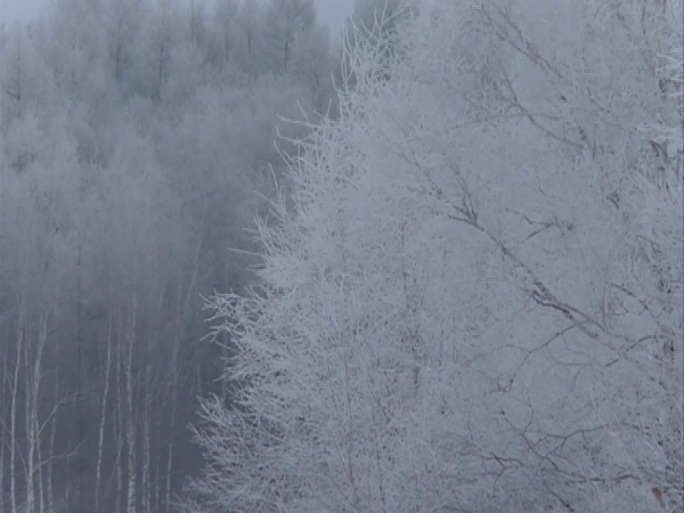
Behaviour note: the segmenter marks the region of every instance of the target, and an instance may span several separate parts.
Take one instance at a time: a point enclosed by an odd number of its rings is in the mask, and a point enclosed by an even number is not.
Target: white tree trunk
[[[9,428],[5,423],[7,418],[5,402],[7,390],[9,386],[9,378],[7,374],[9,369],[7,361],[8,355],[8,347],[3,347],[4,353],[0,353],[0,358],[2,361],[2,367],[0,377],[0,511],[5,511],[5,482],[6,468],[5,463],[7,442],[11,443],[12,439],[6,439]],[[8,208],[2,208],[7,204],[5,199],[6,193],[5,194],[6,187],[0,187],[0,226],[5,226],[5,212]],[[11,467],[9,473],[13,473]]]
[[[12,386],[12,392],[10,416],[10,461],[9,468],[10,490],[10,505],[13,512],[17,511],[17,482],[16,467],[17,445],[17,413],[18,404],[17,404],[22,351],[23,351],[24,339],[23,325],[25,313],[25,306],[23,301],[20,306],[20,310],[17,333],[17,344],[15,364]]]
[[[7,372],[7,354],[5,353],[0,358],[2,361],[2,367],[0,371],[0,511],[4,511],[5,503],[4,489],[6,446],[6,428],[4,421],[5,417],[5,399],[6,381],[5,377]]]
[[[143,422],[142,443],[143,447],[141,479],[141,494],[143,502],[143,512],[150,513],[150,509],[151,465],[151,445],[150,441],[151,435],[151,425],[152,407],[150,379],[149,375],[151,366],[149,362],[145,372],[147,376],[145,380],[148,386],[146,387],[144,400],[145,404],[143,415]]]
[[[42,377],[42,360],[47,338],[47,314],[43,314],[39,320],[37,345],[33,357],[34,361],[26,378],[26,429],[27,433],[26,482],[26,508],[28,513],[34,513],[36,506],[37,471],[41,464],[40,457],[40,443],[41,437],[39,420],[40,388]],[[26,352],[26,357],[31,356]],[[42,513],[42,503],[40,509]]]
[[[136,513],[137,491],[136,436],[136,429],[134,419],[135,414],[134,407],[134,393],[135,391],[133,373],[133,355],[135,344],[136,332],[136,311],[137,307],[135,293],[132,299],[127,322],[127,326],[128,350],[125,375],[126,379],[126,411],[127,415],[126,424],[127,460],[127,490],[126,513]]]
[[[50,430],[49,453],[48,457],[50,460],[47,467],[46,488],[45,492],[46,496],[45,504],[47,513],[54,513],[55,509],[54,502],[53,473],[53,459],[55,455],[55,444],[57,428],[57,416],[56,412],[50,421]],[[53,404],[56,405],[59,399],[59,376],[56,372],[54,387]]]
[[[114,497],[115,503],[114,513],[121,513],[121,502],[123,495],[123,474],[122,463],[125,440],[126,425],[125,424],[125,409],[123,397],[123,384],[124,380],[123,361],[121,347],[117,350],[118,355],[117,359],[115,387],[116,393],[116,422],[114,426],[114,435],[116,447],[116,459],[114,469],[116,480],[116,488]]]
[[[96,467],[95,494],[95,510],[99,513],[99,505],[101,486],[102,465],[105,428],[107,417],[107,409],[109,393],[110,379],[112,360],[112,319],[110,314],[107,338],[107,354],[104,389],[103,393],[101,413],[98,441],[98,449]]]

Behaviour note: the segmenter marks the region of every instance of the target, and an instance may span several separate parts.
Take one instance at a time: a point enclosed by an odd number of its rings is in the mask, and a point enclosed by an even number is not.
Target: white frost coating
[[[231,411],[212,401],[203,406],[206,423],[199,437],[210,462],[204,476],[195,482],[195,507],[202,511],[299,512],[484,512],[505,511],[608,512],[676,511],[682,500],[682,145],[682,139],[681,2],[502,1],[460,2],[433,1],[402,30],[389,63],[381,41],[357,48],[347,60],[355,87],[342,90],[341,120],[320,127],[290,168],[295,187],[294,208],[277,203],[278,227],[259,226],[265,251],[260,287],[247,297],[222,295],[212,305],[240,349],[225,376],[241,386],[239,400]]]

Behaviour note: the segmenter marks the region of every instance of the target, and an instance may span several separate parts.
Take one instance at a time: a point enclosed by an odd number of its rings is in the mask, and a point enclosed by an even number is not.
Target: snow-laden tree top
[[[209,459],[204,477],[195,482],[192,508],[201,511],[298,512],[619,512],[674,511],[682,499],[682,2],[567,2],[542,0],[464,2],[424,1],[392,31],[379,30],[348,47],[347,87],[341,90],[341,120],[321,125],[290,166],[295,198],[275,204],[279,226],[259,225],[264,255],[260,284],[250,296],[221,295],[212,302],[223,331],[232,335],[238,350],[225,371],[238,396],[230,408],[211,401],[204,406],[206,424],[198,437]]]

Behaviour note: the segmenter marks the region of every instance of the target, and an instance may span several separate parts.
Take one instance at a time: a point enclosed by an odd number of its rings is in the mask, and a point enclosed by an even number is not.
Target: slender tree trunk
[[[115,464],[116,485],[115,498],[115,513],[121,513],[121,503],[123,495],[123,473],[122,464],[124,444],[125,422],[125,415],[123,397],[123,369],[124,367],[120,342],[118,349],[117,367],[115,387],[116,387],[116,421],[114,425],[115,429],[115,440],[117,453]],[[118,333],[122,333],[121,329]]]
[[[150,384],[150,363],[148,362],[146,369],[146,376],[145,380],[146,384],[145,395],[145,406],[143,414],[143,431],[142,435],[143,449],[143,464],[141,477],[142,481],[142,493],[144,509],[142,510],[146,513],[150,513],[150,488],[151,484],[150,479],[151,471],[150,466],[151,458],[150,454],[151,450],[150,435],[151,437],[152,395],[152,390]]]
[[[152,488],[157,484],[152,479],[152,458],[151,454],[152,448],[153,418],[154,403],[153,396],[154,391],[153,380],[153,356],[156,352],[157,346],[158,328],[161,324],[164,292],[161,286],[158,299],[155,303],[154,310],[146,315],[147,323],[143,378],[142,386],[139,391],[142,396],[144,407],[142,413],[142,455],[141,488],[142,506],[145,513],[151,513]]]
[[[99,513],[99,504],[101,488],[101,482],[105,428],[107,417],[107,411],[112,361],[112,318],[110,314],[108,323],[107,342],[107,347],[106,368],[104,382],[104,388],[102,400],[101,415],[98,440],[98,448],[96,466],[95,495],[95,511]]]
[[[5,510],[5,496],[4,492],[5,488],[5,469],[6,447],[7,442],[5,421],[6,417],[5,404],[5,398],[7,375],[7,353],[6,349],[4,354],[0,355],[0,359],[2,364],[2,368],[0,371],[0,512]]]
[[[79,230],[78,250],[76,266],[77,286],[77,300],[76,304],[77,308],[77,338],[76,342],[77,346],[77,395],[76,399],[77,403],[77,445],[83,444],[85,437],[84,399],[85,395],[83,375],[84,366],[83,363],[83,344],[82,321],[82,293],[81,272],[82,250]],[[84,472],[85,462],[82,454],[79,454],[78,459],[76,480],[77,492],[77,504],[84,508],[85,489],[84,491]]]
[[[26,472],[26,507],[27,513],[34,513],[36,506],[36,489],[43,490],[36,484],[37,471],[41,464],[40,457],[40,428],[39,421],[40,389],[42,377],[42,361],[47,338],[47,330],[48,314],[40,315],[38,330],[38,338],[33,357],[34,361],[26,378],[26,433],[27,443]],[[42,503],[39,511],[42,513]],[[27,350],[30,348],[27,343]]]
[[[65,473],[64,479],[65,477],[66,486],[64,494],[65,494],[64,499],[64,504],[68,507],[71,503],[71,499],[72,495],[71,490],[71,486],[68,485],[71,481],[71,466],[67,464],[66,468]]]
[[[33,377],[31,372],[27,372],[25,378],[25,382],[24,386],[25,394],[25,408],[24,415],[26,435],[26,444],[27,450],[24,463],[25,487],[25,505],[26,513],[35,513],[34,508],[34,484],[33,480],[35,453],[34,438],[33,407],[32,403],[33,395]],[[27,360],[26,364],[28,370],[29,348],[31,341],[27,334],[27,345],[25,355]]]
[[[126,430],[127,452],[127,513],[136,513],[137,486],[136,445],[136,431],[134,419],[135,414],[134,407],[133,353],[135,348],[137,307],[135,293],[134,292],[131,303],[128,322],[128,349],[126,369],[126,392],[127,414]]]
[[[44,499],[44,464],[42,444],[42,438],[39,433],[36,447],[38,467],[37,465],[37,492],[38,512],[43,513],[46,511]],[[37,430],[40,434],[39,426]]]
[[[161,472],[161,452],[159,446],[155,452],[155,467],[154,471],[155,477],[154,481],[155,483],[154,491],[152,499],[152,507],[154,512],[160,512],[160,494],[162,481]],[[160,415],[155,416],[155,431],[157,436],[157,440],[161,440],[161,424],[159,419]]]
[[[55,453],[55,446],[57,426],[57,414],[55,413],[51,420],[49,448],[49,455],[50,461],[47,467],[46,498],[46,509],[48,513],[54,513],[55,510],[54,503],[53,472],[54,466],[53,460]],[[59,375],[56,371],[55,376],[53,403],[56,405],[59,398]]]
[[[171,414],[169,430],[169,440],[167,452],[166,469],[165,498],[165,507],[168,512],[171,502],[171,488],[173,464],[174,438],[175,432],[176,408],[176,384],[175,369],[174,373],[171,391]]]
[[[171,493],[175,429],[177,410],[177,389],[179,366],[178,360],[182,319],[182,314],[184,307],[179,298],[176,316],[176,325],[174,331],[172,354],[171,367],[170,402],[169,440],[167,449],[166,472],[165,495],[164,504],[167,511],[169,510],[171,502]],[[191,285],[188,289],[193,289]]]
[[[176,413],[176,384],[177,380],[176,369],[176,349],[174,346],[174,351],[172,367],[173,369],[170,399],[171,403],[171,407],[169,429],[169,440],[167,449],[166,470],[165,497],[164,503],[167,511],[169,509],[171,501],[171,490],[173,466],[173,458],[175,431]]]
[[[23,328],[25,312],[25,305],[22,301],[19,307],[20,308],[17,332],[17,344],[15,364],[12,387],[12,391],[10,417],[10,463],[9,467],[10,489],[10,505],[12,513],[18,511],[17,506],[17,482],[16,467],[17,445],[17,422],[18,394],[21,359],[24,343],[24,333]]]

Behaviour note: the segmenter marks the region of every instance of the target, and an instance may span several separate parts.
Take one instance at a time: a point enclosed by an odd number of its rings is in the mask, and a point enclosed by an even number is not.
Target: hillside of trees
[[[606,513],[680,512],[684,495],[684,256],[683,145],[684,94],[682,0],[358,0],[339,49],[316,16],[314,0],[55,0],[38,17],[0,29],[0,513],[493,513],[497,512]]]
[[[197,398],[213,393],[226,397],[227,388],[218,381],[225,351],[204,338],[208,328],[203,298],[217,291],[240,290],[252,279],[249,268],[254,262],[253,217],[265,209],[282,180],[285,156],[296,149],[287,141],[307,134],[306,126],[285,120],[319,120],[323,114],[337,115],[332,72],[339,68],[339,52],[330,44],[326,27],[317,22],[313,0],[274,0],[269,2],[140,0],[57,0],[30,21],[0,28],[0,369],[0,513],[122,513],[171,511],[187,476],[199,469],[200,457],[189,427],[198,408]]]

